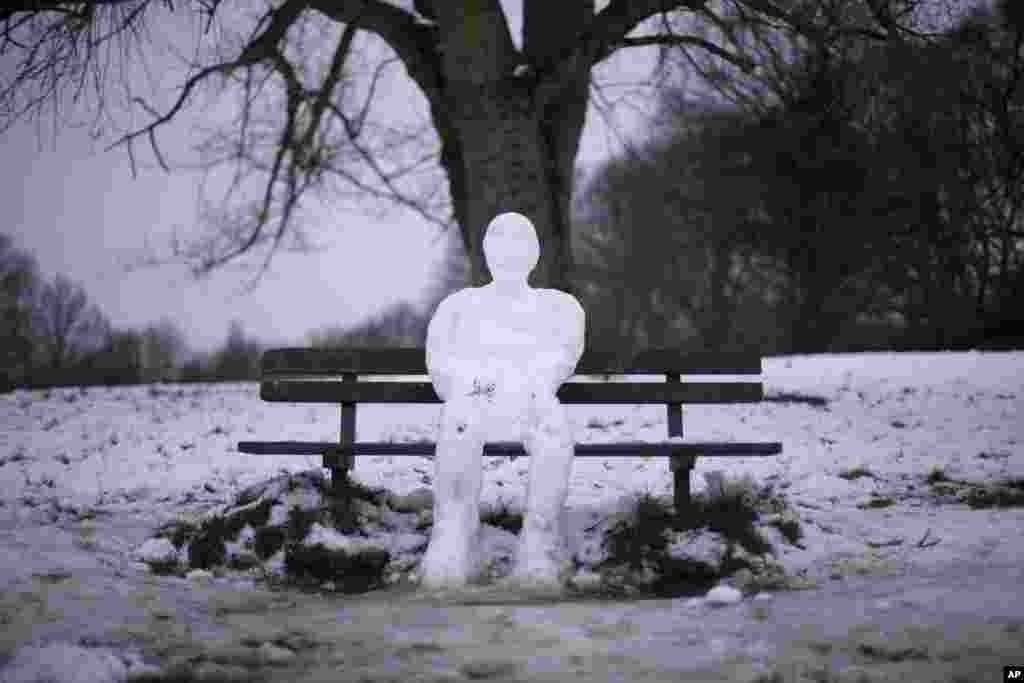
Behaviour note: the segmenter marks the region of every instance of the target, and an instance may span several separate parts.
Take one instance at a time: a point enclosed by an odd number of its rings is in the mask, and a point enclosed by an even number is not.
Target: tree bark
[[[541,78],[546,61],[538,46],[527,59],[514,48],[500,4],[495,0],[475,0],[439,6],[441,67],[440,102],[431,111],[445,147],[442,157],[471,269],[471,285],[478,286],[491,281],[482,250],[483,235],[489,222],[501,212],[516,211],[531,219],[537,231],[541,249],[540,261],[529,278],[530,285],[570,291],[573,266],[569,222],[574,163],[584,122],[590,82],[590,64],[583,65],[555,81],[553,73]],[[592,2],[588,12],[570,4],[569,11],[558,12],[563,3],[550,3],[565,21],[560,25],[582,31],[593,11]],[[565,30],[558,35],[529,38],[530,46],[545,44],[543,37],[565,44]],[[530,26],[537,25],[535,9]]]
[[[516,211],[528,217],[536,228],[541,247],[540,260],[530,279],[532,286],[564,288],[567,284],[564,276],[570,266],[566,249],[569,235],[559,207],[559,198],[547,171],[553,152],[542,139],[537,119],[530,106],[529,95],[519,84],[507,81],[458,90],[451,94],[454,125],[462,144],[461,173],[464,179],[465,214],[462,229],[471,266],[471,280],[474,285],[482,285],[491,279],[483,258],[482,239],[487,225],[498,213]]]

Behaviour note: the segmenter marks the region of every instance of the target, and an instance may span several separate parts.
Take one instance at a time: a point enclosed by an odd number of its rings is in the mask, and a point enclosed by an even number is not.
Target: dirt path
[[[851,575],[821,582],[816,589],[773,594],[770,600],[745,599],[741,604],[715,608],[700,600],[580,601],[536,604],[488,591],[445,606],[401,588],[353,597],[335,597],[154,576],[128,559],[127,551],[142,542],[161,521],[143,514],[95,519],[97,544],[83,543],[81,532],[72,525],[51,525],[46,548],[24,542],[34,534],[25,527],[0,529],[0,554],[17,560],[0,564],[0,654],[8,657],[30,642],[57,640],[138,652],[153,666],[192,672],[193,680],[364,681],[524,680],[679,681],[807,681],[1000,681],[1002,665],[1024,661],[1024,568],[975,559],[942,566],[904,566],[890,576]]]
[[[1024,651],[1024,623],[1005,591],[1016,591],[1022,577],[991,566],[985,574],[956,572],[926,577],[864,577],[831,583],[817,590],[778,594],[769,602],[751,601],[721,609],[683,600],[655,600],[628,602],[568,602],[540,605],[505,603],[438,607],[398,596],[380,595],[349,602],[300,599],[280,612],[271,626],[258,614],[230,616],[233,628],[265,640],[288,629],[317,634],[329,645],[305,658],[303,675],[293,680],[336,680],[340,672],[365,675],[367,680],[445,680],[445,676],[510,680],[578,680],[657,681],[699,680],[718,681],[827,681],[834,680],[995,681],[1001,677],[1001,666]]]

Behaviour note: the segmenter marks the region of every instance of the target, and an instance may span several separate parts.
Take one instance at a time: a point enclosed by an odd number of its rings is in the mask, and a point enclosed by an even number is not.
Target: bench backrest
[[[759,402],[764,396],[761,382],[682,382],[680,375],[761,375],[761,357],[755,352],[682,352],[672,349],[649,349],[630,356],[604,351],[586,351],[577,366],[576,375],[597,375],[606,376],[644,374],[665,375],[667,382],[614,382],[604,383],[566,382],[559,389],[558,398],[566,404],[674,404]],[[369,403],[441,403],[430,381],[358,381],[359,375],[427,375],[424,348],[404,347],[381,349],[275,349],[263,354],[260,396],[263,400],[281,402]]]

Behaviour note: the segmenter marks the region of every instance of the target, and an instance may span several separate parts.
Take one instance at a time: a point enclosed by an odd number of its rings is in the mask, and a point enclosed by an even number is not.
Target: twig
[[[917,547],[921,548],[925,548],[932,547],[938,544],[942,539],[936,538],[930,543],[926,543],[931,531],[930,527],[925,533],[921,539],[916,543]]]

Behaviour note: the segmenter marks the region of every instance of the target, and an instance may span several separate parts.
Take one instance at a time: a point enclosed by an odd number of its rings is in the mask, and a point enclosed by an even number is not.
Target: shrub
[[[522,513],[511,510],[509,505],[506,501],[502,500],[493,508],[485,509],[481,514],[481,522],[500,528],[518,535],[522,528],[524,517]]]

